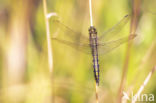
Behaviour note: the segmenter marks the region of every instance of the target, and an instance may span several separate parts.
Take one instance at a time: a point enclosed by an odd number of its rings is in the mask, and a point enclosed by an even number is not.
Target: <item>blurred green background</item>
[[[0,0],[0,103],[95,103],[95,91],[91,56],[69,47],[63,44],[61,44],[52,40],[53,60],[53,72],[49,72],[48,61],[47,46],[46,31],[42,0]],[[132,47],[130,51],[130,55],[126,83],[123,91],[128,91],[136,93],[144,81],[148,74],[156,64],[156,28],[155,30],[156,22],[156,0],[141,0],[140,5],[141,5],[139,19],[136,33],[137,37],[133,41]],[[118,48],[107,54],[101,57],[100,68],[102,85],[100,85],[99,96],[100,103],[116,103],[124,65],[127,47],[127,42]],[[48,13],[54,12],[58,14],[60,21],[67,25],[76,31],[82,32],[85,36],[89,36],[88,29],[90,25],[89,8],[88,0],[47,0]],[[112,27],[116,24],[126,15],[132,13],[133,3],[132,5],[132,0],[92,0],[93,18],[94,24],[98,31],[98,35]],[[153,74],[146,87],[144,88],[143,93],[156,94],[156,81],[155,83],[156,73]],[[124,27],[120,33],[120,37],[128,36],[130,31],[130,20],[129,23]],[[49,18],[50,28],[50,36],[53,37],[57,31],[55,26],[52,21],[53,17]],[[64,33],[60,33],[59,36],[62,37],[69,34]]]

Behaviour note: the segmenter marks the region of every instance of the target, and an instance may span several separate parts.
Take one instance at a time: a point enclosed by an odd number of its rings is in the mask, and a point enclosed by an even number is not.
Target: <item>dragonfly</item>
[[[58,42],[69,46],[83,52],[87,54],[91,54],[92,55],[93,67],[94,78],[97,85],[99,86],[100,76],[99,56],[99,55],[103,55],[109,52],[118,47],[122,44],[126,42],[135,38],[136,36],[136,34],[131,34],[130,36],[119,38],[115,40],[111,40],[116,36],[117,36],[123,27],[126,25],[130,18],[130,15],[126,15],[115,25],[111,28],[106,31],[99,36],[97,35],[97,31],[95,27],[94,26],[90,26],[88,30],[89,34],[89,37],[84,36],[81,32],[77,32],[72,29],[64,24],[58,20],[53,20],[54,24],[63,31],[67,32],[66,33],[65,37],[69,38],[69,40],[62,39],[58,37],[54,37],[51,39]],[[78,40],[81,35],[80,41]]]

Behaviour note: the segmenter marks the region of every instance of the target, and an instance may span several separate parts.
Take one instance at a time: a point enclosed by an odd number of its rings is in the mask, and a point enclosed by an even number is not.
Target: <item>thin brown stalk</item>
[[[124,63],[122,76],[120,85],[118,99],[118,103],[121,103],[122,95],[123,90],[125,85],[127,73],[129,64],[129,62],[131,54],[132,41],[129,41],[127,47],[125,59]],[[138,17],[140,13],[140,0],[133,0],[133,9],[131,23],[130,30],[130,34],[128,35],[137,34],[135,33],[137,28],[138,22]]]

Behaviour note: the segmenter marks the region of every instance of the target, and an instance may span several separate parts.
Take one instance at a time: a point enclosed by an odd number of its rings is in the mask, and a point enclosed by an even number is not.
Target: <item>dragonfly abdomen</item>
[[[94,75],[96,83],[97,84],[99,85],[99,69],[98,56],[98,51],[97,38],[97,34],[96,30],[92,25],[92,28],[91,26],[89,30],[90,38],[90,45],[92,52],[93,61]]]
[[[99,73],[100,71],[99,70],[98,57],[96,56],[93,57],[93,62],[94,72],[94,76],[97,84],[99,85]]]

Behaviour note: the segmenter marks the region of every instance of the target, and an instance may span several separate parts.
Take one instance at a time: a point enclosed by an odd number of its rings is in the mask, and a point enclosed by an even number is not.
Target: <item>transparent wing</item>
[[[66,33],[64,33],[65,35],[63,36],[70,38],[68,39],[63,38],[65,37],[61,38],[60,37],[54,38],[52,38],[52,39],[61,43],[69,46],[79,51],[81,51],[87,54],[91,54],[91,50],[89,40],[90,39],[84,36],[79,32],[76,32],[71,29],[59,21],[57,20],[52,21],[54,22],[55,26],[56,26],[62,31]],[[119,39],[114,41],[107,42],[105,41],[109,41],[106,39],[109,39],[110,36],[114,35],[120,31],[122,27],[126,24],[130,17],[129,15],[126,15],[121,21],[112,28],[104,33],[99,39],[98,37],[98,51],[100,55],[103,54],[104,54],[110,51],[119,46],[125,42],[134,38],[131,38],[135,35],[130,36],[132,37],[128,39],[128,37]]]
[[[53,20],[54,26],[58,27],[56,28],[58,29],[63,32],[63,33],[62,37],[65,38],[67,37],[70,41],[74,42],[78,42],[79,41],[80,43],[80,39],[82,43],[88,43],[89,41],[88,37],[85,37],[82,33],[78,32],[77,32],[73,30],[69,27],[62,23],[58,20]]]
[[[105,55],[105,54],[110,52],[121,45],[129,41],[134,39],[136,36],[137,35],[131,35],[126,37],[120,38],[120,39],[105,43],[102,45],[101,43],[98,49],[99,51],[98,50],[99,56],[99,62],[100,68],[100,72],[99,76],[100,74],[99,80],[100,84],[99,82],[100,87],[104,87],[102,86],[106,85],[105,78],[104,80],[105,69],[106,69],[104,64],[107,62],[105,61],[109,59],[107,58],[102,57]]]
[[[60,43],[64,44],[73,48],[79,51],[83,52],[87,54],[91,54],[91,51],[90,44],[88,44],[77,42],[73,42],[65,40],[63,40],[56,38],[52,38],[52,40],[54,40]]]
[[[107,41],[115,37],[122,29],[125,25],[126,24],[127,24],[130,18],[130,15],[125,15],[127,16],[124,16],[122,20],[121,20],[115,25],[111,28],[103,33],[102,34],[98,39],[100,41]]]
[[[100,55],[103,54],[107,53],[114,49],[118,47],[122,44],[126,42],[135,38],[137,36],[135,35],[129,35],[131,36],[121,38],[117,40],[112,41],[104,43],[98,45],[98,52]]]
[[[99,55],[105,54],[118,47],[122,44],[126,42],[135,38],[137,36],[135,35],[129,35],[131,36],[121,38],[117,40],[112,41],[104,43],[99,43],[98,46],[98,51]],[[76,43],[72,42],[59,39],[55,38],[52,39],[61,43],[69,46],[75,49],[83,52],[87,54],[91,54],[91,51],[90,44],[86,44],[78,42],[79,43]]]

